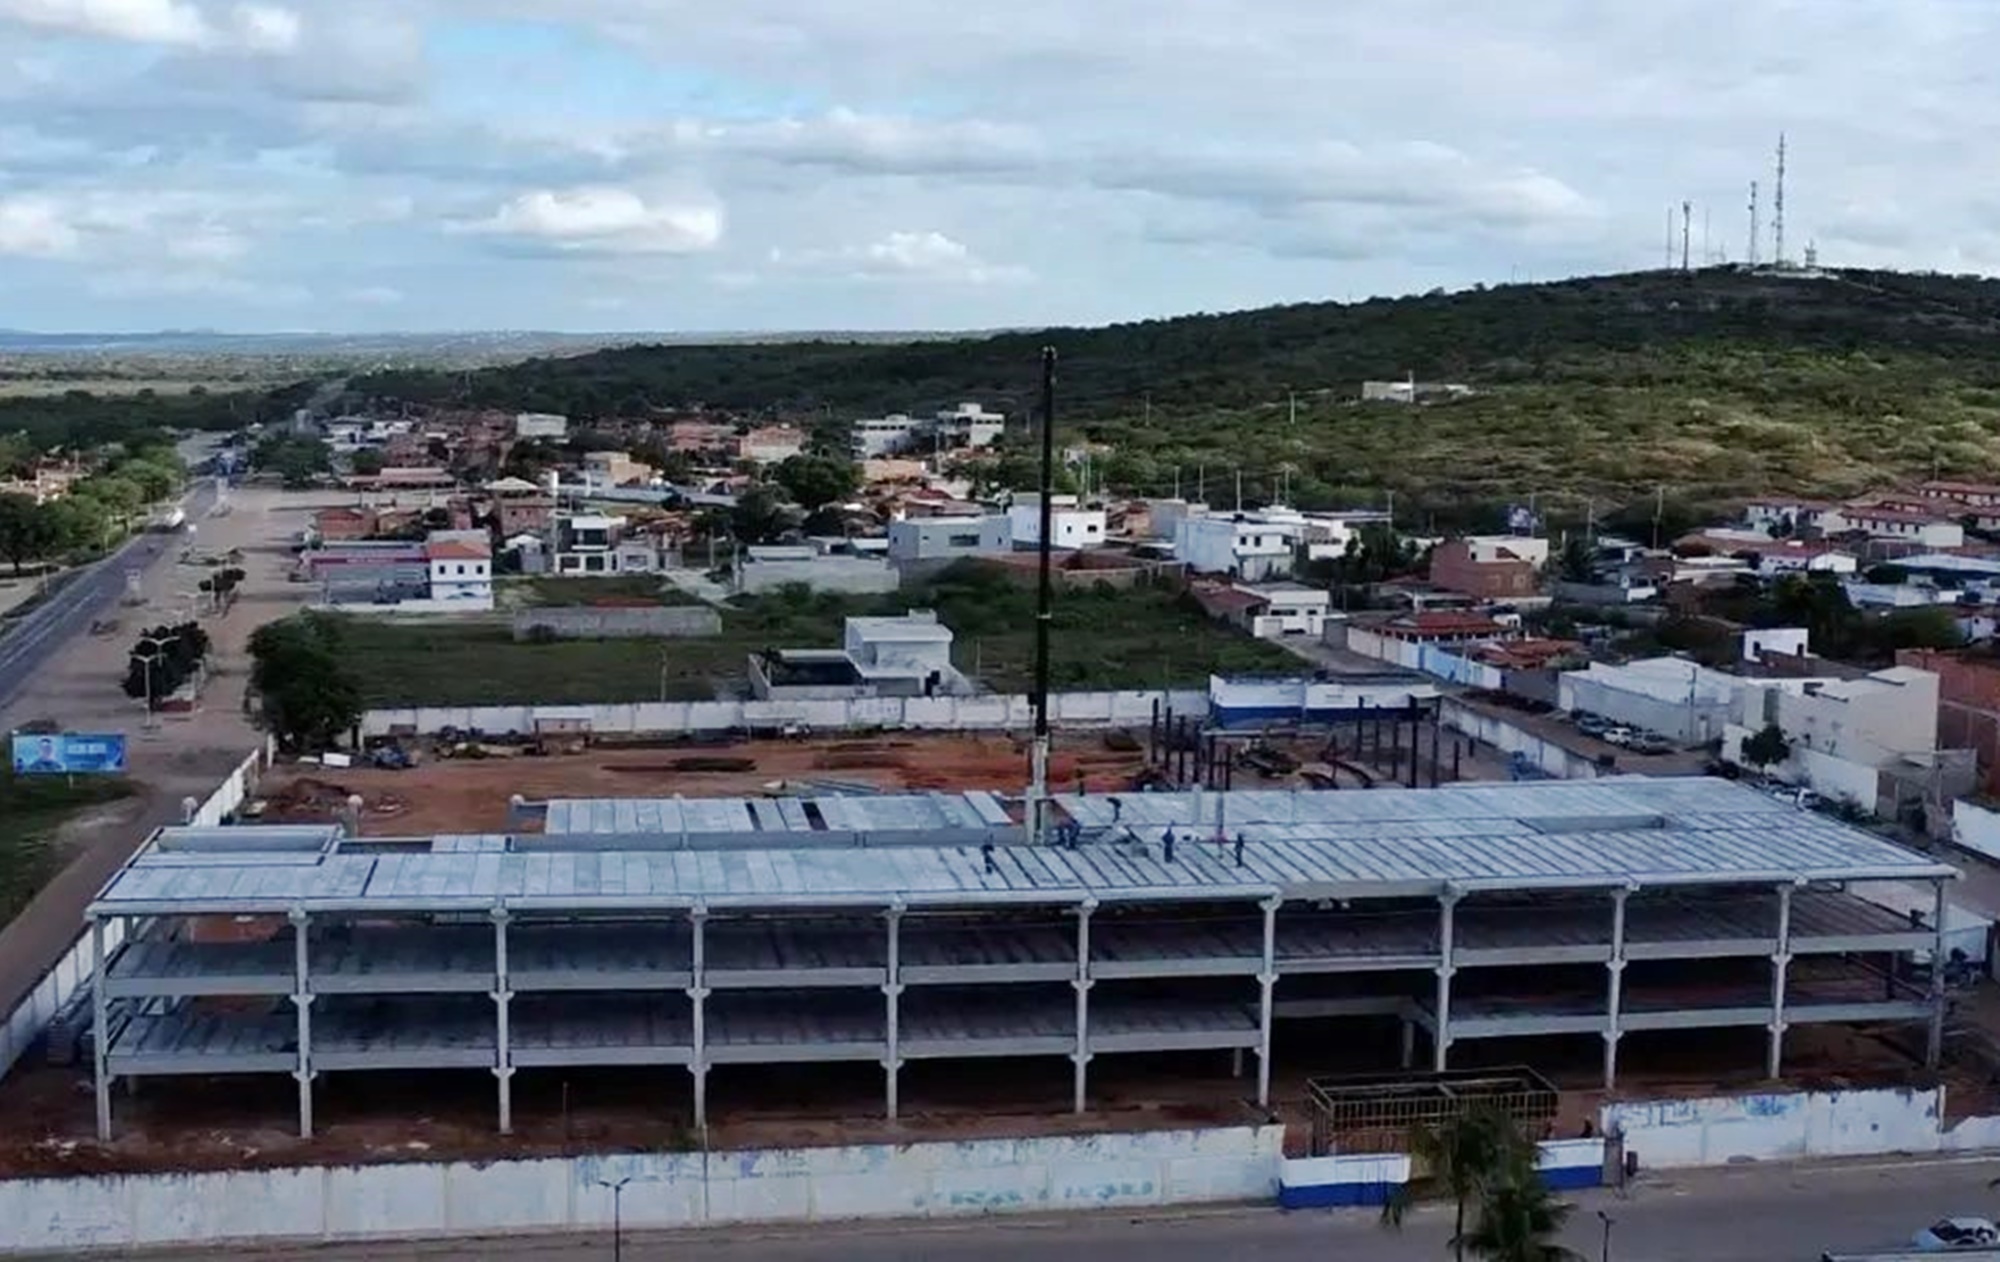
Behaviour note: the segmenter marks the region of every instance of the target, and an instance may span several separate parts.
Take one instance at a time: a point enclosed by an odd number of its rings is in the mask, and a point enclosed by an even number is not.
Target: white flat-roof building
[[[523,412],[515,417],[515,437],[525,439],[564,439],[567,435],[568,417],[558,414]]]
[[[1103,508],[1083,506],[1076,495],[1054,495],[1051,502],[1052,547],[1059,549],[1081,549],[1099,547],[1105,542],[1108,526],[1107,512]],[[1038,548],[1041,536],[1040,503],[1038,494],[1024,492],[1014,494],[1008,510],[1011,538],[1014,548]]]
[[[1303,528],[1297,514],[1276,515],[1243,513],[1182,518],[1176,525],[1175,556],[1197,573],[1225,574],[1247,582],[1258,582],[1292,574],[1294,546]]]

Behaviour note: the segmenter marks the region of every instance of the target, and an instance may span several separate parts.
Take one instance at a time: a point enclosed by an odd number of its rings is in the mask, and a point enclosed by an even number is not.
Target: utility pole
[[[1029,844],[1040,845],[1046,836],[1047,776],[1051,740],[1049,723],[1050,641],[1053,591],[1052,564],[1054,438],[1057,350],[1051,345],[1042,350],[1042,397],[1043,429],[1039,485],[1038,594],[1036,621],[1036,666],[1034,704],[1035,727],[1031,761],[1030,800],[1028,804]]]
[[[1681,204],[1681,270],[1685,273],[1690,271],[1690,246],[1691,202],[1684,200]]]

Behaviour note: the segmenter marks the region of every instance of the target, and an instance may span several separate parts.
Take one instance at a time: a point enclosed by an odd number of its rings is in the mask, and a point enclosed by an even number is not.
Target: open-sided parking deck
[[[1059,797],[1060,844],[1028,848],[1000,803],[938,795],[863,808],[723,801],[550,806],[545,833],[471,838],[352,839],[326,828],[163,829],[104,889],[90,911],[96,929],[122,917],[129,931],[95,986],[99,1127],[110,1134],[110,1085],[123,1075],[290,1072],[298,1081],[301,1130],[310,1132],[314,1081],[321,1072],[477,1066],[496,1075],[501,1127],[511,1125],[511,1075],[521,1067],[683,1065],[692,1073],[695,1123],[705,1125],[707,1073],[714,1065],[840,1060],[880,1062],[893,1117],[900,1066],[913,1058],[1067,1056],[1080,1110],[1095,1055],[1212,1049],[1256,1054],[1258,1100],[1268,1102],[1272,1021],[1289,1016],[1387,1014],[1429,1034],[1434,1069],[1458,1039],[1559,1032],[1600,1035],[1609,1083],[1624,1034],[1672,1026],[1765,1025],[1775,1075],[1787,1026],[1807,1021],[1928,1020],[1935,1055],[1944,1003],[1936,981],[1914,993],[1878,961],[1941,946],[1937,915],[1916,923],[1856,896],[1868,881],[1935,881],[1939,907],[1953,870],[1870,835],[1723,781],[1629,780],[1319,794],[1251,792]],[[1559,993],[1515,977],[1578,969],[1598,980]],[[1701,973],[1756,967],[1756,982]],[[1839,973],[1862,981],[1833,994],[1824,979]],[[1667,985],[1645,971],[1683,970]]]

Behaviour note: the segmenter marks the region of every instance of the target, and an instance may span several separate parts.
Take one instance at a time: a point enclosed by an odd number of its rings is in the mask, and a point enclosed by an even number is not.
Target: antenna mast
[[[1054,436],[1057,350],[1051,345],[1042,349],[1042,422],[1038,509],[1040,532],[1038,542],[1038,587],[1035,640],[1034,740],[1031,755],[1031,781],[1027,811],[1029,842],[1035,846],[1046,840],[1047,776],[1051,737],[1049,721],[1050,637],[1053,598],[1052,561]]]
[[[1684,273],[1690,271],[1690,243],[1691,203],[1685,199],[1681,204],[1681,269]]]
[[[1776,185],[1774,201],[1774,265],[1782,267],[1785,263],[1785,227],[1784,223],[1786,156],[1786,135],[1781,131],[1778,143],[1776,169]]]
[[[1749,213],[1749,233],[1746,263],[1754,269],[1759,263],[1759,251],[1761,227],[1759,213],[1759,183],[1753,179],[1750,184],[1748,209]]]
[[[1673,208],[1670,204],[1666,210],[1666,221],[1664,252],[1664,269],[1672,272],[1674,265],[1674,213]]]

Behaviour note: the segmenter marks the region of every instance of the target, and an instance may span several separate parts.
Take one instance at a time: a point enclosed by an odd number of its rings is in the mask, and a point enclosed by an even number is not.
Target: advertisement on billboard
[[[15,773],[23,775],[59,774],[104,774],[123,773],[126,769],[126,738],[121,734],[76,734],[72,733],[18,734],[12,736],[12,766]]]

